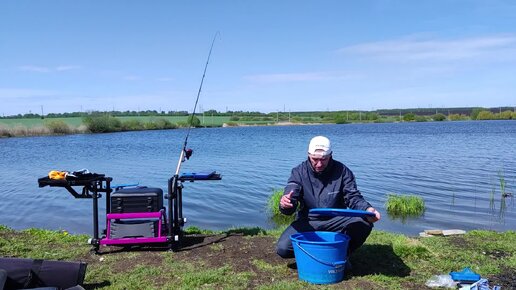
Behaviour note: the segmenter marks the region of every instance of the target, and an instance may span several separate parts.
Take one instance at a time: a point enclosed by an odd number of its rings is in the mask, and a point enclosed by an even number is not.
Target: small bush
[[[502,112],[498,115],[500,115],[500,119],[505,120],[509,120],[514,119],[515,114],[509,110],[507,110]]]
[[[433,114],[432,119],[435,121],[444,121],[448,118],[443,114],[441,113],[438,113],[434,115]]]
[[[426,122],[428,121],[427,117],[423,116],[416,115],[415,117],[415,121],[418,122]]]
[[[492,112],[484,110],[483,110],[479,112],[476,119],[479,120],[492,120],[496,119],[495,116]]]
[[[53,134],[68,134],[72,133],[73,130],[63,121],[61,120],[53,120],[46,122],[45,125],[50,131]]]
[[[170,121],[166,119],[161,118],[154,121],[158,129],[174,129],[177,127],[176,125],[171,123]]]
[[[339,116],[335,118],[335,123],[338,124],[346,124],[351,123],[347,121],[345,117],[341,116]]]
[[[123,122],[122,123],[122,130],[127,131],[134,131],[143,130],[144,128],[144,126],[140,120],[134,119],[130,119]]]
[[[464,115],[460,114],[450,114],[448,117],[449,120],[452,121],[457,121],[468,120],[468,117]]]
[[[403,115],[403,121],[415,121],[416,117],[417,116],[413,113],[407,113]]]
[[[114,117],[110,115],[101,114],[103,115],[91,115],[84,118],[83,121],[86,125],[89,131],[93,133],[99,133],[114,132],[121,131],[122,127],[122,122]]]
[[[187,122],[191,127],[199,127],[201,123],[199,119],[195,116],[189,116]]]

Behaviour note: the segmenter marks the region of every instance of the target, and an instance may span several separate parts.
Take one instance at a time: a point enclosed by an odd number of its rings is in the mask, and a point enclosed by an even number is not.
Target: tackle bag
[[[66,289],[83,283],[86,271],[87,263],[81,262],[55,261],[36,259],[12,258],[4,258],[0,257],[0,269],[3,269],[7,274],[7,278],[3,290],[43,287],[55,287],[59,289]]]

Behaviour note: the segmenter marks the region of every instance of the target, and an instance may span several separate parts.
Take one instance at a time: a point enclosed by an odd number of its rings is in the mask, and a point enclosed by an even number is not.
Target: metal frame
[[[111,194],[113,190],[111,187],[112,177],[107,177],[103,174],[97,174],[89,179],[55,180],[45,177],[38,179],[39,187],[49,186],[52,187],[64,187],[70,194],[76,198],[91,198],[93,211],[93,237],[88,241],[93,247],[94,252],[98,253],[101,245],[131,245],[154,244],[167,244],[170,249],[175,250],[179,249],[183,235],[183,227],[186,221],[183,215],[182,194],[184,181],[207,180],[221,180],[221,175],[214,172],[208,176],[202,176],[188,175],[179,177],[175,175],[168,180],[168,194],[164,196],[168,201],[168,209],[166,213],[163,209],[157,212],[125,213],[111,213]],[[117,238],[112,238],[110,234],[111,221],[118,219],[153,219],[158,221],[158,233],[157,237]],[[101,193],[106,193],[106,234],[104,238],[99,236],[99,217],[98,201],[102,197]],[[73,187],[76,186],[82,186],[82,192],[80,195]]]

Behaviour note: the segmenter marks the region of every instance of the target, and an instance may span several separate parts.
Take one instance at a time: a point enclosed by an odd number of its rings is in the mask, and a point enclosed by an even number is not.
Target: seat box
[[[146,212],[157,212],[163,208],[163,192],[161,188],[141,187],[136,187],[132,188],[125,188],[118,190],[111,194],[111,213],[123,213]]]
[[[111,222],[110,231],[110,239],[123,238],[151,237],[158,237],[158,232],[159,220],[120,220]]]

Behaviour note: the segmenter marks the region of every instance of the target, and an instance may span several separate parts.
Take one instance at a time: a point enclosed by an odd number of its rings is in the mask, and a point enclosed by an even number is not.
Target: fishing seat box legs
[[[141,187],[135,187],[133,188],[123,188],[118,190],[111,194],[110,203],[111,205],[107,223],[108,223],[107,235],[108,239],[138,238],[141,237],[161,237],[161,233],[164,213],[163,200],[163,192],[161,188]]]

